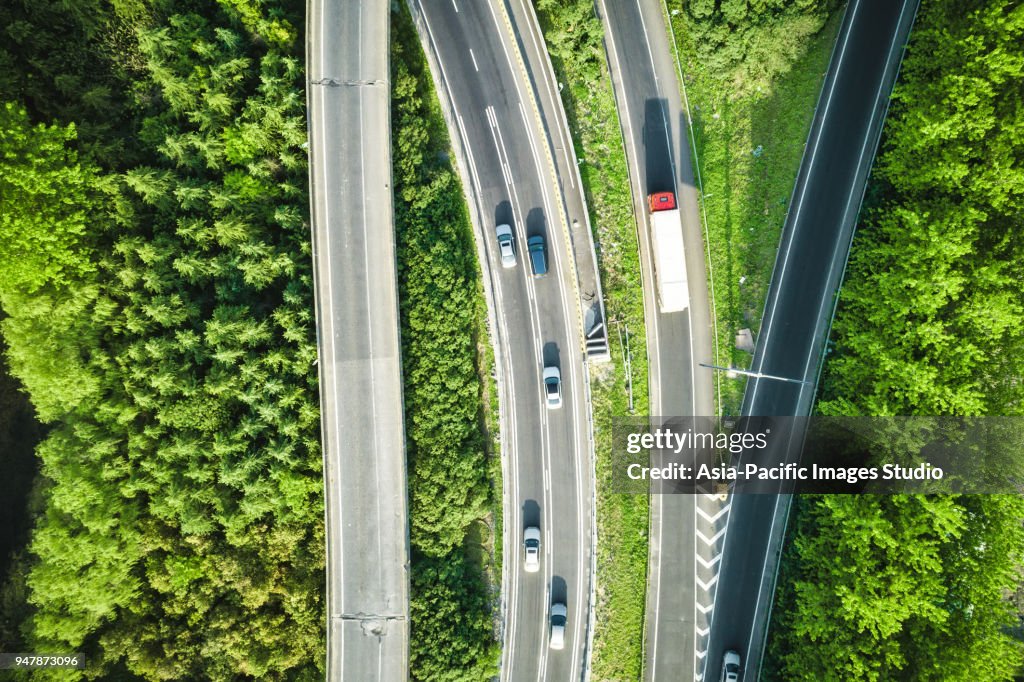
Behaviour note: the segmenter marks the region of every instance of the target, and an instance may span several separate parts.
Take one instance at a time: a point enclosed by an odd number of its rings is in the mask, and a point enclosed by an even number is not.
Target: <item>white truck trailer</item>
[[[675,197],[672,192],[659,192],[648,196],[648,203],[650,214],[651,236],[659,306],[661,313],[682,311],[688,307],[688,291],[681,220]]]

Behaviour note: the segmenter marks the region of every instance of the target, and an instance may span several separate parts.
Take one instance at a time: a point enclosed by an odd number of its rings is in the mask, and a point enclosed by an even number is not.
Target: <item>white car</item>
[[[501,224],[496,227],[496,234],[499,247],[500,259],[503,267],[508,268],[514,267],[516,263],[515,242],[511,226],[507,224]]]
[[[721,678],[722,682],[737,682],[739,678],[741,658],[737,652],[731,650],[724,653]]]
[[[527,527],[524,532],[525,567],[525,571],[530,572],[537,572],[540,566],[539,557],[541,535],[539,527]]]
[[[567,619],[567,605],[563,602],[558,602],[551,605],[550,628],[550,636],[549,645],[551,649],[560,650],[564,648],[564,636]]]
[[[561,407],[562,401],[560,383],[560,369],[556,366],[548,366],[543,369],[542,376],[543,380],[546,406],[550,409],[556,409]]]

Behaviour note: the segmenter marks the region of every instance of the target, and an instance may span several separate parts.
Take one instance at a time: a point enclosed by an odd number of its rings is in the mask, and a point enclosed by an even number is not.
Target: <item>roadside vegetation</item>
[[[557,78],[564,85],[561,94],[572,132],[596,243],[609,326],[613,363],[592,366],[591,380],[595,437],[598,534],[594,644],[591,660],[591,677],[596,680],[639,680],[643,665],[642,636],[646,593],[649,511],[647,496],[612,493],[612,418],[618,416],[645,415],[649,412],[646,343],[637,236],[626,160],[603,42],[603,29],[590,0],[534,0]],[[628,378],[623,356],[627,332],[632,370]],[[629,410],[629,383],[633,394],[633,410]]]
[[[1024,279],[1024,173],[1020,83],[1024,74],[1024,16],[1010,0],[976,0],[958,4],[926,2],[921,6],[894,98],[859,226],[833,330],[833,351],[822,378],[820,412],[832,415],[1022,415],[1021,382],[1024,372],[1024,337],[1020,332],[1024,303],[1020,282]],[[769,680],[1012,680],[1024,667],[1024,645],[1010,636],[1020,619],[1009,596],[1020,592],[1024,552],[1024,497],[981,494],[977,496],[818,496],[798,499],[783,562],[768,661]]]
[[[410,12],[404,6],[392,14],[392,117],[395,200],[411,527],[411,679],[434,682],[476,682],[496,675],[499,650],[495,626],[496,585],[502,578],[496,545],[500,540],[501,497],[500,462],[491,434],[496,434],[495,391],[491,376],[493,360],[488,350],[484,297],[468,211],[458,177],[450,162],[450,142]]]
[[[750,6],[702,1],[684,3],[669,2],[669,15],[692,117],[710,254],[709,275],[713,278],[720,364],[747,368],[753,355],[736,347],[736,333],[749,328],[756,339],[782,229],[817,100],[841,20],[836,0],[814,0],[796,3],[785,0],[773,0]],[[722,378],[718,402],[723,415],[739,414],[746,380]]]
[[[43,1],[0,6],[0,197],[0,301],[9,367],[25,388],[48,433],[37,449],[41,470],[39,509],[27,552],[10,579],[28,585],[23,618],[16,627],[25,650],[85,653],[89,677],[161,679],[322,679],[324,655],[324,554],[322,489],[308,213],[302,2],[194,1]]]
[[[38,463],[34,450],[43,434],[27,396],[21,390],[17,380],[8,373],[4,358],[0,356],[0,499],[3,503],[0,507],[0,651],[25,651],[27,647],[19,626],[27,617],[29,608],[25,596],[25,563],[28,559],[27,546],[33,518],[33,506],[38,506],[38,494],[32,495],[38,480]],[[0,336],[0,353],[5,348]]]

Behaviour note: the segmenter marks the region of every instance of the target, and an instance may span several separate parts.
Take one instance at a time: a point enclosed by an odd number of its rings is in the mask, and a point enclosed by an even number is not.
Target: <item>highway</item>
[[[902,55],[915,15],[918,0],[852,0],[848,6],[816,111],[781,240],[753,362],[754,372],[796,380],[800,383],[755,378],[748,381],[742,414],[757,416],[810,414],[830,325],[857,218]],[[743,656],[743,680],[754,682],[759,676],[790,496],[786,495],[739,495],[734,496],[728,526],[704,679],[718,681],[723,653],[732,648]]]
[[[390,96],[388,67],[389,1],[346,2],[310,0],[307,6],[307,108],[309,115],[310,186],[322,431],[327,561],[327,680],[396,681],[408,680],[408,533],[403,409],[391,181]]]
[[[517,39],[514,21],[502,2],[425,0],[410,3],[451,132],[457,163],[467,193],[479,248],[498,368],[504,482],[503,647],[501,674],[503,680],[581,680],[586,666],[591,591],[593,474],[580,306],[563,205],[545,133]],[[526,239],[537,234],[545,237],[551,270],[545,277],[533,278],[526,255]],[[541,381],[542,369],[552,364],[561,368],[563,405],[555,410],[544,406]],[[524,571],[523,528],[538,525],[542,536],[540,570],[534,574]],[[569,609],[563,650],[548,647],[550,605],[564,601]],[[515,267],[502,267],[494,234],[498,223],[513,226],[517,255]]]
[[[692,168],[687,121],[660,0],[599,0],[598,7],[606,32],[606,44],[630,171],[635,214],[638,222],[647,327],[652,422],[664,418],[714,415],[712,375],[696,363],[714,363],[703,235],[696,183]],[[697,674],[710,624],[729,502],[715,497],[681,494],[652,494],[651,501],[649,560],[645,621],[645,680],[678,680]],[[651,259],[651,242],[646,197],[653,192],[674,190],[680,207],[690,304],[688,311],[664,314],[658,310]]]

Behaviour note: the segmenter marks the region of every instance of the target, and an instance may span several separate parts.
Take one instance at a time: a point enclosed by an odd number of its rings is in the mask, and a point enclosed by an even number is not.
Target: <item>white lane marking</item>
[[[470,47],[469,52],[475,71],[479,72],[479,67],[476,60],[475,55],[472,49]]]
[[[644,44],[647,52],[652,75],[654,76],[656,94],[660,97],[662,96],[656,68],[651,49],[649,36],[643,16],[643,11],[639,1],[637,0],[637,11],[644,36]],[[670,129],[665,112],[665,107],[659,103],[659,107],[665,128],[666,145],[669,150],[672,150]],[[670,164],[672,171],[673,188],[677,189],[677,174],[674,154],[669,154]]]
[[[782,288],[781,284],[785,277],[788,267],[789,256],[800,225],[799,220],[807,185],[804,181],[797,202],[793,222],[793,231],[788,237],[783,255],[779,280],[779,286],[776,287],[771,305],[768,309],[768,314],[763,343],[764,348],[768,347],[773,327],[775,313],[779,296]],[[827,118],[835,88],[839,78],[835,78],[830,85],[821,119],[821,124],[817,129],[808,164],[806,176],[809,178],[812,173],[824,123]],[[838,75],[842,65],[851,31],[849,29],[843,38],[835,71]],[[761,381],[755,378],[751,394],[750,405],[754,404],[759,386]],[[850,22],[851,29],[860,5],[860,0],[854,0]],[[757,373],[763,372],[764,358],[764,352],[759,359]]]
[[[492,126],[492,134],[495,138],[495,143],[499,150],[499,154],[505,153],[505,159],[509,159],[505,149],[505,145],[494,106],[488,106],[488,120]],[[542,680],[547,676],[548,658],[548,647],[546,646],[547,628],[540,628],[541,641],[538,646],[541,656],[540,664],[538,668],[538,679]],[[542,447],[542,466],[545,478],[547,478],[545,500],[545,506],[549,513],[549,518],[553,505],[550,478],[550,461],[546,454],[546,447]],[[555,557],[552,547],[551,562],[545,569],[546,582],[548,586],[547,598],[544,610],[545,619],[547,619],[552,597],[550,591],[551,582],[550,576]],[[516,221],[524,231],[526,226],[522,218],[522,212],[519,206],[518,197],[509,186],[509,192],[513,199],[513,203],[518,210],[519,217]],[[502,48],[505,53],[506,61],[514,79],[514,72],[507,48],[503,39],[499,38]],[[530,325],[534,334],[534,340],[538,338],[534,314],[531,309],[530,320]],[[492,8],[490,9],[500,36],[504,35]],[[545,424],[545,436],[549,435],[546,425],[546,421],[542,416],[542,424]],[[543,367],[543,357],[539,357],[539,358]],[[524,270],[526,266],[524,258],[523,265]],[[536,305],[536,299],[530,301]],[[538,351],[536,345],[534,351]],[[547,409],[542,406],[542,410]],[[520,109],[522,104],[520,100]],[[527,125],[527,133],[529,129]]]
[[[709,603],[711,604],[705,605],[699,603],[696,603],[696,608],[702,612],[700,613],[706,614],[711,611],[714,607],[714,602]],[[709,624],[710,627],[710,621]]]
[[[562,150],[567,169],[566,175],[568,175],[570,182],[570,188],[574,190],[576,187],[574,178],[576,173],[573,169],[573,164],[569,156],[568,147],[563,145]],[[566,142],[566,144],[572,144],[571,140]]]
[[[460,131],[460,135],[463,140],[463,147],[468,158],[469,168],[472,176],[471,180],[477,188],[480,186],[479,175],[476,166],[474,157],[468,143],[468,137],[465,131],[463,120],[461,116],[457,115],[456,117]]]
[[[542,476],[544,483],[544,507],[547,511],[550,527],[551,511],[553,507],[550,473],[550,439],[547,409],[539,398],[537,404],[540,415],[539,421],[544,435],[541,441]],[[528,266],[524,256],[520,272],[527,294],[530,313],[531,339],[538,373],[543,364],[542,347],[537,347],[537,340],[544,341],[538,332],[540,318],[534,285],[526,270]],[[503,166],[503,172],[510,167],[509,157],[495,108],[489,105],[486,112],[491,128],[492,139],[499,159]],[[518,195],[515,191],[509,173],[506,177],[508,192],[513,209],[513,232],[518,244],[519,232],[526,230],[526,223]],[[542,627],[539,632],[540,640],[537,650],[542,653],[538,673],[542,677],[546,674],[547,660],[547,648],[545,644],[547,629]],[[551,563],[545,569],[546,583],[550,584]],[[548,606],[543,604],[542,613],[546,616],[548,612]],[[537,386],[536,396],[541,397],[540,386]],[[553,543],[548,547],[553,558]],[[517,249],[521,254],[526,252]]]
[[[546,225],[548,229],[552,268],[556,275],[560,292],[559,308],[561,312],[567,337],[571,337],[574,327],[566,303],[569,299],[565,278],[569,273],[563,272],[557,254],[565,244],[564,240],[556,240],[553,236],[561,210],[553,201],[548,189],[548,183],[541,178],[547,177],[536,139],[521,98],[519,108],[539,180],[543,203],[546,208]],[[582,631],[584,627],[583,610],[584,606],[583,591],[583,577],[586,573],[584,565],[585,552],[578,551],[576,594],[573,607],[574,613],[574,642],[571,668],[574,679],[576,667],[581,665]],[[572,486],[576,509],[578,537],[582,540],[586,535],[583,528],[585,512],[584,501],[580,493],[581,489],[588,489],[581,477],[582,471],[576,468],[577,485]],[[567,402],[577,408],[576,390],[573,370],[564,374],[563,387]],[[582,366],[582,358],[578,356],[579,346],[568,341],[566,351],[570,361],[561,363],[563,367],[577,368]],[[573,442],[574,464],[578,464],[579,448],[579,433],[576,427],[586,416],[578,411],[571,426]],[[545,653],[542,677],[546,677],[547,657]],[[546,466],[550,469],[550,459]]]
[[[576,603],[576,633],[575,637],[577,646],[574,647],[573,666],[573,676],[575,677],[575,669],[579,665],[580,651],[580,643],[579,631],[582,626],[582,620],[579,616],[582,606],[582,598],[577,598]],[[564,275],[559,277],[559,285],[562,292],[562,308],[563,318],[567,320],[566,329],[570,335],[573,328],[565,306],[565,286]],[[573,360],[570,365],[578,371],[582,364],[582,360],[579,356],[579,349],[569,342],[568,347],[568,354]],[[517,72],[513,67],[510,55],[503,39],[499,41],[505,54],[507,63],[514,77],[517,89],[521,86],[515,76]],[[540,184],[544,196],[545,202],[549,209],[549,215],[558,215],[558,211],[550,211],[551,201],[547,194],[547,185],[543,180]],[[576,404],[575,391],[575,383],[572,379],[573,374],[569,371],[568,394],[573,403]],[[573,486],[578,511],[583,508],[584,503],[580,491],[580,486]],[[574,440],[574,455],[578,459],[579,445],[579,435],[574,423],[572,431]],[[581,539],[586,536],[582,535],[583,513],[577,513],[578,524],[581,534]],[[489,8],[496,26],[500,26],[493,7],[489,4]],[[581,575],[584,561],[583,552],[579,552],[578,556]],[[546,647],[542,647],[543,652],[542,656],[545,672],[547,662]],[[582,580],[577,580],[577,597],[582,592]],[[542,166],[535,156],[538,172],[542,172]],[[527,124],[527,132],[532,136],[532,130]],[[577,412],[577,421],[580,413]]]
[[[508,351],[509,334],[506,317],[495,312],[497,331],[504,336],[504,342],[498,345],[504,349],[502,363],[508,380],[504,382],[507,399],[507,411],[506,428],[501,434],[506,471],[504,480],[508,482],[509,490],[505,495],[506,501],[520,499],[519,486],[519,474],[523,471],[519,464],[518,421],[511,355]],[[512,574],[506,576],[506,600],[503,617],[506,626],[505,643],[515,642],[518,621],[517,614],[519,606],[521,565],[514,560],[511,570],[507,560],[504,565]],[[458,123],[463,146],[469,162],[472,185],[478,189],[478,201],[482,201],[482,187],[468,135],[454,97],[449,86],[442,59],[438,58],[438,64],[443,85],[448,94],[448,100]],[[513,521],[505,524],[505,537],[510,547],[516,546],[522,525],[521,508],[512,504],[508,509],[508,515]],[[519,657],[513,655],[513,647],[507,644],[503,649],[502,679],[513,678],[514,665]],[[430,28],[430,21],[421,3],[417,2],[430,41],[436,53],[440,54]],[[495,290],[495,302],[504,300],[501,290],[500,277],[493,275],[491,280]],[[492,253],[489,240],[482,234],[484,250],[496,264],[496,256]],[[500,271],[501,267],[491,267],[492,274]],[[480,216],[485,215],[485,208],[480,205]],[[481,225],[481,230],[486,234],[486,229]],[[491,122],[491,111],[487,119]],[[551,550],[550,542],[547,551]]]
[[[659,636],[661,586],[662,573],[660,564],[662,548],[663,526],[663,495],[655,495],[658,508],[657,525],[657,537],[658,541],[657,548],[657,563],[655,592],[654,629],[651,646],[651,661],[656,663],[649,668],[651,682],[655,679],[657,667],[656,665]]]
[[[831,84],[828,97],[809,162],[807,177],[810,176],[818,144],[821,138],[835,86],[838,81],[838,77],[849,36],[852,32],[857,10],[859,6],[859,0],[855,0],[853,11],[847,33],[844,37],[840,58],[835,71],[836,76]],[[879,99],[882,93],[885,80],[885,74],[888,70],[892,59],[897,32],[889,46],[889,51],[875,97],[876,106],[872,111],[872,117],[877,108]],[[761,597],[764,586],[764,576],[771,553],[767,552],[765,556],[762,572],[762,578],[755,603],[754,623],[756,623],[761,604]],[[801,189],[801,194],[794,218],[794,235],[789,242],[789,246],[795,241],[795,234],[799,224],[799,214],[802,207],[803,198],[808,183],[805,182]],[[774,527],[778,513],[782,504],[783,496],[779,495],[773,510],[771,527]],[[814,353],[813,346],[808,353],[802,378],[806,378]],[[897,29],[902,23],[908,5],[905,1],[896,24]],[[861,165],[866,150],[867,142],[867,136],[862,145],[857,166]],[[830,265],[829,278],[834,270],[837,247],[833,250],[833,257]],[[798,393],[797,402],[798,406],[802,400],[806,385],[802,384]],[[745,660],[749,660],[750,648],[753,642],[748,640],[744,654]],[[848,214],[849,206],[853,196],[852,191],[848,196],[847,205],[844,210],[844,215]],[[818,316],[820,317],[825,301],[819,304]],[[780,284],[785,274],[785,262],[780,279]],[[772,321],[774,317],[775,305],[772,307]],[[778,296],[779,286],[776,292],[775,301],[777,302]],[[762,355],[760,366],[763,367],[764,356]],[[764,341],[767,347],[767,334]],[[755,382],[755,395],[758,384]],[[795,437],[791,434],[790,441]],[[787,261],[789,248],[787,247]],[[750,403],[753,404],[753,395]]]
[[[324,197],[322,203],[324,218],[324,232],[327,243],[324,252],[324,260],[327,271],[327,301],[333,301],[333,285],[332,264],[330,259],[332,230],[327,227],[330,223],[329,201]],[[330,629],[338,640],[336,647],[340,670],[336,674],[342,674],[344,670],[344,628],[336,625]],[[333,561],[332,565],[338,577],[337,584],[341,586],[338,613],[345,613],[344,570],[343,561]],[[323,156],[326,156],[326,105],[323,93],[318,93],[320,113],[320,134]],[[330,331],[328,335],[331,357],[324,359],[333,365],[335,330],[332,311],[328,311],[327,320]],[[341,503],[333,505],[338,522],[339,530],[334,531],[340,537],[340,528],[344,527]],[[331,388],[333,396],[339,396],[337,371],[331,371]],[[320,56],[320,69],[324,69],[326,42],[321,35]],[[334,419],[335,444],[341,443],[340,420]],[[328,171],[325,163],[321,162],[319,166],[323,180],[322,187],[326,188]],[[326,2],[322,2],[320,8],[320,26],[325,26]],[[335,486],[331,486],[332,490],[325,491],[325,495],[332,495]],[[339,547],[333,547],[332,554],[339,551]],[[331,613],[331,622],[334,623],[335,613]],[[328,474],[333,473],[332,468],[328,466]],[[329,608],[333,607],[329,600]],[[333,584],[328,580],[328,586]]]
[[[576,667],[581,664],[582,630],[584,626],[583,611],[583,577],[586,573],[583,563],[585,551],[578,551],[576,599],[574,605],[574,642],[571,668],[574,679]],[[548,239],[553,269],[556,275],[561,296],[559,306],[565,325],[567,337],[571,337],[574,328],[566,303],[570,299],[564,278],[570,274],[563,272],[556,254],[565,244],[564,240],[557,240],[552,237]],[[525,107],[520,99],[519,108],[535,165],[540,178],[547,177],[532,127],[529,122]],[[577,532],[580,539],[585,537],[583,526],[585,513],[584,502],[579,490],[588,489],[581,477],[582,471],[576,468],[576,485],[573,486],[577,515]],[[560,208],[554,204],[546,181],[540,180],[543,201],[550,219],[546,220],[549,237],[557,230],[555,217],[561,213]],[[572,370],[563,378],[563,387],[567,401],[575,407],[577,403]],[[577,412],[571,428],[573,439],[574,464],[578,464],[579,448],[579,433],[576,427],[586,417]],[[579,346],[568,341],[566,351],[570,361],[561,365],[574,368],[582,366],[582,360],[578,355]]]
[[[452,0],[452,4],[456,13],[459,13],[459,8],[455,0]]]
[[[691,390],[690,395],[691,399],[689,413],[693,416],[696,412],[696,404],[697,400],[694,356],[693,349],[693,316],[692,308],[686,311],[687,321],[687,340],[690,362]],[[642,31],[644,35],[644,43],[647,53],[650,67],[655,83],[655,90],[660,98],[662,95],[657,70],[650,44],[650,39],[640,2],[637,0],[636,7]],[[663,104],[659,108],[664,128],[665,140],[667,149],[672,149],[672,129],[666,115],[666,108]],[[675,156],[670,154],[669,158],[672,177],[672,185],[677,195],[680,195],[678,186],[679,182]],[[659,535],[659,563],[662,559],[661,550],[661,538]],[[700,556],[695,543],[694,560]],[[651,682],[655,679],[655,670],[651,670]],[[699,511],[699,507],[694,499],[694,508]],[[695,580],[700,583],[696,576],[695,569]],[[661,573],[659,566],[659,582]],[[661,619],[657,618],[659,625]],[[659,372],[661,367],[659,362]]]
[[[381,508],[382,495],[374,495],[376,510],[376,532],[377,538],[376,549],[378,566],[383,566],[382,535],[382,525],[379,521],[385,517]],[[370,398],[371,424],[377,424],[377,398],[376,363],[371,357],[368,364],[371,383]],[[361,136],[359,140],[360,158],[360,174],[361,196],[366,197],[366,168],[364,140]],[[366,233],[367,223],[364,212],[363,224],[364,232],[363,254],[365,273],[371,272],[370,263],[370,247],[371,241]],[[365,103],[370,95],[364,88],[359,94],[359,112],[360,130],[365,130]],[[372,457],[376,490],[383,490],[380,476],[379,457]],[[374,428],[374,455],[385,450],[380,429]],[[367,340],[369,349],[374,349],[373,320],[369,320],[366,326]],[[378,678],[383,677],[383,640],[379,643],[378,670]],[[359,43],[357,73],[361,73],[364,65],[362,40]],[[365,295],[368,311],[373,310],[371,290],[367,285]],[[362,28],[363,7],[360,3],[356,23]]]
[[[794,230],[785,243],[779,281],[780,285],[776,289],[770,306],[766,306],[766,313],[764,343],[766,348],[774,323],[774,317],[778,299],[781,289],[781,282],[785,275],[792,245],[796,238],[796,233],[799,226],[799,217],[806,188],[805,182],[796,203],[796,212],[794,216]],[[831,83],[825,102],[825,108],[822,115],[822,126],[818,128],[809,158],[808,177],[813,166],[821,136],[821,131],[830,106],[837,79]],[[846,31],[839,52],[839,58],[836,64],[836,74],[841,68],[851,31]],[[760,383],[759,379],[755,378],[751,390],[750,406],[754,404]],[[850,22],[851,28],[856,14],[859,7],[859,0],[854,0]],[[764,363],[764,353],[758,360],[758,372],[762,372]],[[774,525],[778,509],[778,501],[773,510],[772,525]],[[743,655],[746,661],[749,654],[749,641]],[[731,514],[726,525],[726,531],[731,525],[732,519]],[[760,600],[760,593],[763,583],[759,587],[758,603]],[[757,612],[759,604],[755,604],[755,620]],[[773,268],[771,279],[774,279],[775,273]]]
[[[559,140],[562,144],[561,149],[565,158],[567,172],[570,182],[570,187],[574,190],[576,186],[574,180],[576,173],[568,153],[568,145],[572,145],[572,140],[566,140],[563,136],[564,131],[561,126],[552,126],[551,131],[557,131]],[[529,30],[528,34],[535,52],[547,58],[547,50],[546,45],[541,49],[542,36],[538,35],[540,30],[538,24],[534,22],[529,22]],[[550,98],[556,103],[560,101],[560,95],[555,89],[554,84],[551,79],[553,72],[546,68],[542,68],[539,73]]]
[[[509,469],[505,480],[510,482],[512,499],[519,499],[519,475],[521,471],[518,461],[519,452],[518,437],[518,421],[515,388],[515,375],[512,370],[512,361],[507,344],[510,337],[506,315],[495,315],[505,342],[505,352],[502,359],[508,379],[505,383],[508,407],[507,432],[502,433],[508,447],[505,451]],[[514,560],[508,592],[509,602],[506,609],[514,615],[508,619],[508,629],[507,636],[510,641],[514,641],[518,620],[515,616],[519,606],[521,565]],[[510,544],[516,547],[523,523],[520,508],[513,506],[510,510],[510,518],[507,528],[507,538],[515,540]],[[497,255],[489,246],[489,241],[485,239],[485,247],[492,261],[491,274],[502,271]],[[495,302],[505,300],[499,276],[493,276],[492,281],[495,291]],[[509,655],[507,659],[507,675],[511,677],[516,657]],[[479,176],[475,167],[475,162],[471,159],[474,186],[480,188]],[[464,145],[468,152],[468,138],[462,128]],[[479,210],[483,216],[484,207],[480,206]]]
[[[538,409],[542,412],[541,425],[543,434],[542,443],[542,467],[544,482],[544,500],[548,523],[549,539],[553,537],[553,492],[551,488],[551,454],[549,421],[546,406],[540,401]],[[547,588],[544,593],[546,597],[542,605],[545,627],[539,628],[540,634],[540,639],[537,650],[541,652],[541,659],[538,668],[538,680],[542,680],[546,677],[548,660],[548,648],[545,641],[548,634],[548,629],[547,625],[553,596],[550,592],[553,578],[555,554],[553,541],[549,541],[549,560],[545,568],[545,584]],[[537,310],[535,303],[530,316]],[[534,334],[534,344],[539,338]],[[542,347],[538,350],[535,344],[535,349],[543,352]]]

